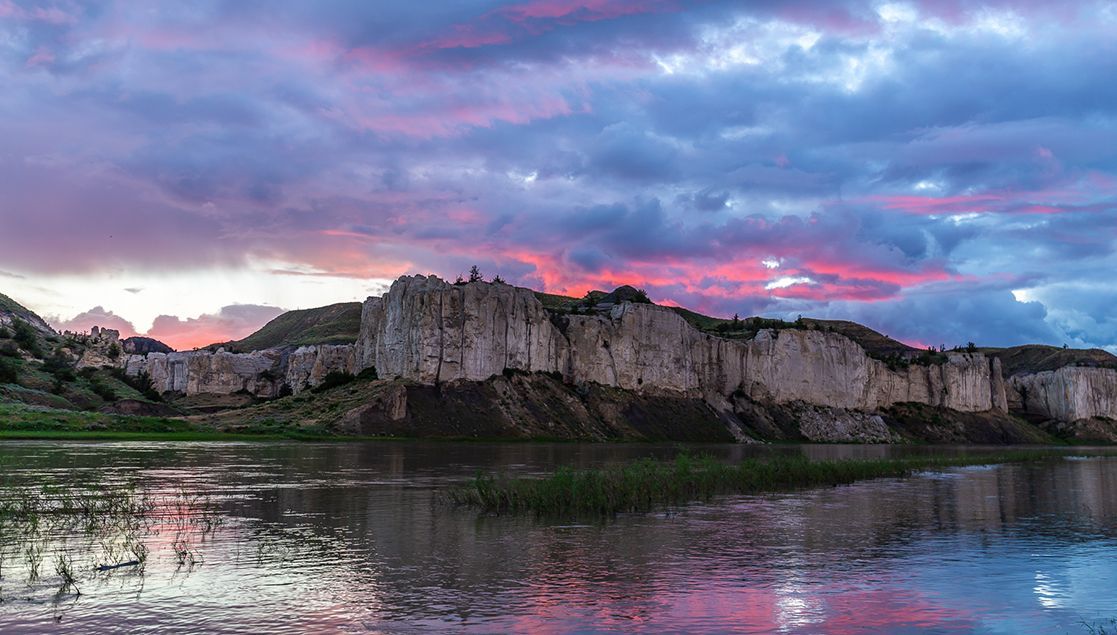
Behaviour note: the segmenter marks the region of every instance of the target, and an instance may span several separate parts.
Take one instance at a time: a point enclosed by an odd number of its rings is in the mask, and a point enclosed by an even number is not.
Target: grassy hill
[[[288,311],[273,319],[256,332],[240,340],[210,345],[206,348],[224,347],[228,350],[239,352],[248,352],[276,347],[318,344],[342,344],[355,342],[359,331],[362,304],[358,302],[348,302],[311,309]]]
[[[841,320],[825,320],[809,318],[804,318],[804,322],[812,326],[841,334],[857,343],[872,356],[879,357],[894,355],[902,355],[919,351],[919,350],[863,325],[854,322]]]
[[[5,314],[11,316],[17,317],[25,321],[41,333],[45,335],[51,335],[55,332],[40,316],[20,304],[8,296],[0,293],[0,314]]]
[[[1066,349],[1059,347],[1043,345],[1024,345],[1002,349],[992,348],[981,349],[982,351],[1000,358],[1005,376],[1054,370],[1066,366],[1077,366],[1117,368],[1117,356],[1100,349]]]

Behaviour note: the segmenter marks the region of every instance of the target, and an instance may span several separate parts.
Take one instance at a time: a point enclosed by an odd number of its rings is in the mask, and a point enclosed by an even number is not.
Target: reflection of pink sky
[[[837,635],[900,630],[932,629],[938,632],[971,632],[978,622],[968,608],[949,607],[916,590],[900,588],[864,589],[865,582],[850,579],[845,586],[858,588],[849,591],[839,583],[785,585],[777,590],[747,587],[728,588],[722,583],[698,584],[676,591],[662,591],[650,596],[624,597],[624,583],[580,585],[571,580],[577,594],[559,593],[554,589],[543,589],[546,593],[526,600],[532,613],[513,618],[516,632],[547,633],[590,625],[596,630],[656,630],[666,623],[685,630],[704,631],[731,631],[749,633],[795,632],[823,632]]]

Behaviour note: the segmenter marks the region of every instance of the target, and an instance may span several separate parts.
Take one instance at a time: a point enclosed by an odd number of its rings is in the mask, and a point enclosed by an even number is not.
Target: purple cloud
[[[905,4],[800,0],[793,2],[538,0],[411,4],[244,2],[137,10],[128,4],[0,0],[0,176],[0,268],[15,280],[118,271],[207,271],[257,267],[281,276],[377,279],[415,271],[453,276],[475,263],[512,281],[575,294],[624,282],[648,288],[654,297],[718,313],[812,314],[858,319],[914,340],[1036,341],[1117,347],[1114,328],[1095,300],[1117,292],[1109,274],[1117,264],[1117,57],[1112,38],[1117,16],[1108,4],[930,0]],[[926,316],[927,329],[911,329],[903,316]],[[189,327],[165,319],[168,334]],[[946,306],[953,319],[931,319]]]

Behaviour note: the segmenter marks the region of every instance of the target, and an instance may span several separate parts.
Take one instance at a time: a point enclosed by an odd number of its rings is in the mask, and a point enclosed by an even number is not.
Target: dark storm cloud
[[[433,270],[451,277],[475,262],[512,280],[573,293],[624,282],[645,286],[656,297],[723,314],[790,311],[859,319],[917,340],[1036,340],[1114,346],[1114,329],[1095,299],[1110,297],[1117,210],[1117,11],[1104,3],[926,1],[909,3],[543,0],[410,3],[244,1],[134,7],[124,3],[0,1],[0,170],[0,269],[20,275],[85,271],[91,268],[204,268],[268,258],[346,276]]]

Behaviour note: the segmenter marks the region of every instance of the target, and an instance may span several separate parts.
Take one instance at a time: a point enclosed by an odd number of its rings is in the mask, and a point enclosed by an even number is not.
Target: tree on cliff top
[[[483,281],[483,276],[479,269],[477,265],[472,265],[470,269],[468,282],[478,282]]]

